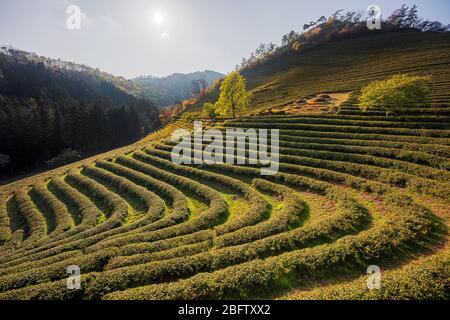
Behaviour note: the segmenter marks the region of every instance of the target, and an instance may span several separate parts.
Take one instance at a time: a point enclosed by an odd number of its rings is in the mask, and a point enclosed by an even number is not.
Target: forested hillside
[[[153,99],[157,104],[159,106],[169,106],[188,98],[199,95],[201,91],[207,89],[216,80],[224,76],[223,74],[213,71],[208,70],[201,72],[196,72],[188,74],[175,74],[165,77],[160,78],[151,76],[142,76],[135,79],[136,82],[140,84],[141,90],[140,94],[147,98]]]
[[[24,51],[3,47],[0,53],[0,130],[2,134],[0,138],[0,152],[3,160],[0,164],[0,177],[12,175],[39,167],[69,147],[82,155],[86,155],[103,151],[132,142],[159,127],[159,113],[153,102],[138,98],[131,93],[136,89],[133,83],[122,78],[118,78],[82,65],[41,57]]]
[[[253,105],[260,107],[287,103],[316,92],[320,83],[323,91],[351,91],[374,79],[370,76],[380,74],[378,62],[391,58],[393,74],[408,67],[412,73],[415,69],[414,63],[428,52],[433,52],[435,44],[440,42],[442,51],[448,50],[448,44],[450,25],[437,21],[421,18],[416,5],[409,6],[403,5],[380,21],[380,29],[370,30],[367,26],[368,17],[361,12],[338,10],[328,17],[322,16],[298,28],[302,31],[292,30],[281,37],[281,45],[277,46],[273,43],[262,43],[246,58],[236,68],[247,80],[248,85],[254,94]],[[218,99],[219,82],[194,106],[199,107],[205,102],[213,102]],[[405,50],[410,50],[409,55],[405,57]],[[438,68],[437,64],[430,68]],[[400,55],[399,60],[395,59]]]

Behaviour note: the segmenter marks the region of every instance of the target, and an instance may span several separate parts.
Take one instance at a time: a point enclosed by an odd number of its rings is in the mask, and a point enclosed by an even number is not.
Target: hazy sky
[[[41,55],[87,64],[111,73],[129,78],[145,74],[161,76],[177,72],[185,73],[199,70],[210,69],[227,73],[262,42],[272,42],[279,44],[282,35],[292,30],[299,31],[305,23],[324,15],[328,16],[339,9],[352,10],[365,10],[371,3],[380,6],[385,17],[403,3],[418,5],[420,16],[450,24],[450,0],[350,0],[346,1],[296,0],[94,0],[0,0],[0,43],[35,52]],[[71,4],[78,5],[83,13],[80,30],[70,30],[65,26],[69,15],[65,12]]]

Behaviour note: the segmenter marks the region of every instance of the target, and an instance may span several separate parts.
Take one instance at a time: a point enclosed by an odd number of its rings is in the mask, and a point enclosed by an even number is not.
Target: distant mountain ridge
[[[177,102],[177,101],[186,99],[192,97],[192,81],[205,79],[208,87],[209,86],[218,79],[224,77],[224,74],[209,70],[204,70],[186,74],[176,73],[165,77],[145,76],[140,76],[132,80],[137,82],[142,89],[141,94],[144,98],[152,99],[159,106],[164,106],[171,105]]]

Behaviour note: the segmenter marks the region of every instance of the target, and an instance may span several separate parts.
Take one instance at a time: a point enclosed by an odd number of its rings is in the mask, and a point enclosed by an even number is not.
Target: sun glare
[[[164,22],[164,17],[162,13],[160,12],[155,12],[153,18],[154,21],[156,25],[161,26]]]

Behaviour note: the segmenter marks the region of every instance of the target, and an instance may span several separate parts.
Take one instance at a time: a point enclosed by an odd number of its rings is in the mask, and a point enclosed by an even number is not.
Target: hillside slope
[[[446,66],[449,64],[450,33],[425,33],[408,31],[406,32],[388,33],[350,40],[340,41],[314,48],[257,66],[243,73],[254,95],[253,106],[269,106],[281,104],[322,92],[333,92],[357,90],[371,81],[385,78],[395,73],[406,73],[429,74],[434,76],[434,82],[438,84],[448,79],[449,74]]]
[[[0,54],[0,95],[21,99],[27,99],[32,98],[36,100],[44,99],[54,106],[61,108],[69,107],[82,102],[86,103],[96,101],[110,107],[133,104],[141,111],[151,111],[153,106],[138,99],[134,94],[138,89],[135,83],[120,77],[117,77],[90,67],[70,62],[42,57],[32,53],[8,47],[2,47]]]
[[[67,148],[76,150],[84,156],[100,152],[133,142],[159,127],[160,123],[158,110],[153,102],[138,98],[133,93],[138,87],[135,83],[86,66],[60,60],[50,59],[27,52],[3,46],[0,53],[0,155],[8,160],[7,164],[0,163],[0,179],[10,177],[44,167],[46,162],[57,156]]]
[[[331,44],[250,70],[246,75],[255,96],[253,110],[237,119],[215,124],[215,129],[240,128],[280,129],[280,172],[275,176],[261,176],[259,167],[221,164],[180,167],[169,160],[174,143],[166,139],[175,128],[189,125],[178,121],[143,142],[115,152],[12,184],[0,188],[0,299],[221,299],[225,298],[340,299],[449,299],[449,287],[450,160],[450,37],[440,34],[406,34],[402,33],[370,37]],[[363,83],[395,73],[408,72],[433,74],[431,100],[422,101],[398,114],[388,116],[380,109],[363,112],[357,107],[355,99]],[[299,113],[295,102],[318,94],[353,90],[349,99],[341,104],[339,112]],[[364,285],[368,265],[377,265],[383,270],[381,290],[368,290]],[[66,267],[77,264],[83,271],[81,290],[68,290],[66,284]],[[284,111],[270,116],[269,108]]]
[[[223,74],[216,72],[207,70],[202,72],[195,72],[187,74],[175,74],[165,77],[142,76],[133,80],[138,83],[140,87],[140,95],[155,101],[158,106],[167,106],[175,104],[177,101],[181,101],[185,99],[191,98],[193,93],[192,82],[198,80],[204,80],[207,87],[211,86],[214,81],[224,76]]]

